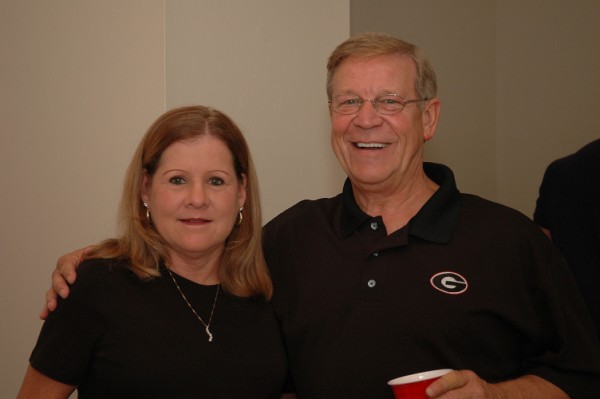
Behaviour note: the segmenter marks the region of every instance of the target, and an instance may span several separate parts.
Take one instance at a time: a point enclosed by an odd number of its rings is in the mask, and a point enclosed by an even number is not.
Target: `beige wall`
[[[600,104],[600,23],[600,2],[591,0],[541,0],[525,2],[513,0],[509,1],[497,1],[497,77],[496,144],[498,200],[526,211],[533,208],[540,182],[547,164],[557,158],[571,153],[587,143],[600,137],[600,127],[598,123],[598,108]]]
[[[507,0],[488,1],[470,0],[437,1],[433,0],[410,1],[378,0],[376,8],[370,0],[351,0],[351,32],[356,33],[369,30],[385,31],[403,37],[425,49],[438,73],[442,103],[442,116],[436,137],[427,145],[426,160],[446,163],[454,169],[460,189],[506,204],[532,217],[538,188],[545,168],[550,161],[570,153],[600,135],[596,120],[600,81],[597,72],[600,68],[599,40],[600,36],[600,2],[587,0],[537,0],[533,1]]]
[[[0,143],[1,220],[0,249],[3,260],[0,283],[2,322],[0,326],[1,369],[0,398],[15,397],[41,324],[37,317],[55,260],[61,253],[113,234],[114,215],[119,195],[123,172],[133,149],[150,120],[163,111],[165,106],[164,57],[164,6],[161,0],[122,1],[118,0],[69,1],[11,0],[0,2],[0,112],[2,124]]]
[[[416,44],[424,49],[435,69],[438,77],[438,94],[442,101],[441,116],[436,135],[426,146],[426,161],[443,162],[454,169],[460,189],[466,192],[475,192],[488,198],[496,197],[495,172],[495,61],[494,44],[494,9],[493,2],[475,0],[467,1],[413,1],[379,0],[379,8],[372,8],[370,1],[352,1],[352,32],[373,31],[383,31],[396,35]]]
[[[337,191],[343,178],[330,154],[324,88],[324,61],[330,49],[349,34],[349,1],[207,0],[195,1],[123,0],[4,0],[0,2],[0,113],[2,125],[0,152],[1,214],[0,252],[4,260],[0,282],[2,322],[0,326],[1,379],[0,398],[15,397],[41,324],[37,317],[55,260],[60,254],[114,234],[114,221],[123,173],[135,146],[149,124],[168,107],[197,102],[214,105],[229,113],[243,128],[253,149],[263,185],[267,218],[301,198],[329,195]]]
[[[171,107],[191,103],[209,104],[226,111],[236,120],[247,137],[253,153],[260,181],[265,222],[300,199],[335,195],[340,189],[344,177],[330,149],[327,99],[325,90],[326,60],[332,49],[349,35],[349,4],[347,0],[282,1],[278,0],[246,1],[238,0],[233,8],[228,1],[195,2],[191,1],[167,8],[167,105]]]

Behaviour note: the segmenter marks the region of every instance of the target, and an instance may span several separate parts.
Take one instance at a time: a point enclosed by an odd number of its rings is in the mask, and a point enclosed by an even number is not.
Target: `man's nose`
[[[363,102],[357,113],[353,121],[356,125],[365,128],[370,128],[379,125],[382,121],[381,116],[376,109],[375,100],[363,100]]]

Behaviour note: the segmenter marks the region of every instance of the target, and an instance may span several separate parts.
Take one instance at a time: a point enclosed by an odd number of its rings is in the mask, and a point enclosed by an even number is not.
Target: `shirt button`
[[[369,280],[367,284],[369,288],[372,288],[376,286],[376,281],[372,279],[370,280]]]
[[[370,225],[371,229],[375,231],[376,230],[378,229],[378,223],[376,222],[372,222]]]

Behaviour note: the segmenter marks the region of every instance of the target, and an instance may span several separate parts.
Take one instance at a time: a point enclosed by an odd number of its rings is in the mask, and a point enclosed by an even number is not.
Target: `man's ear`
[[[428,100],[422,113],[423,133],[423,137],[425,142],[431,140],[435,134],[440,113],[441,103],[437,97],[432,99]]]

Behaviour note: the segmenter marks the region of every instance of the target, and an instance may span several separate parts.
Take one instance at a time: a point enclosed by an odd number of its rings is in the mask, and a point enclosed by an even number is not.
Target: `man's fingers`
[[[451,390],[456,389],[462,387],[468,383],[468,379],[459,371],[453,371],[444,375],[437,380],[432,383],[426,390],[426,394],[431,398],[435,398]]]
[[[65,298],[68,296],[69,292],[68,284],[65,278],[72,284],[75,279],[75,275],[73,272],[72,274],[64,278],[59,269],[55,269],[52,274],[52,288],[48,292],[46,296],[47,300],[47,303],[54,301],[56,301],[56,294],[60,295],[60,297]],[[55,302],[53,306],[56,306]]]
[[[68,294],[68,290],[65,283],[63,287],[63,279],[70,284],[74,284],[76,277],[76,269],[83,260],[86,254],[89,254],[92,250],[96,248],[96,245],[90,245],[83,248],[64,255],[58,259],[56,268],[53,274],[53,288],[59,292],[60,296],[64,298]],[[66,294],[66,295],[59,291],[64,289],[67,288]]]
[[[93,245],[89,245],[83,248],[81,252],[81,256],[83,257],[83,256],[88,254],[99,245],[95,244],[91,244]]]
[[[83,257],[96,247],[91,245],[62,256],[58,259],[56,268],[52,271],[52,287],[46,292],[46,304],[39,314],[40,319],[44,320],[48,317],[49,313],[55,310],[58,304],[57,302],[58,296],[64,299],[69,295],[69,284],[73,284],[76,279],[76,269],[83,259]]]
[[[50,312],[54,311],[56,309],[57,305],[57,295],[55,291],[51,288],[46,292],[46,300],[45,305],[41,311],[39,315],[39,319],[46,320]]]
[[[42,320],[46,320],[49,314],[49,310],[48,309],[47,304],[46,304],[41,311],[39,315],[39,318]]]
[[[56,309],[57,303],[57,294],[51,287],[46,293],[46,306],[49,311],[53,311]]]

